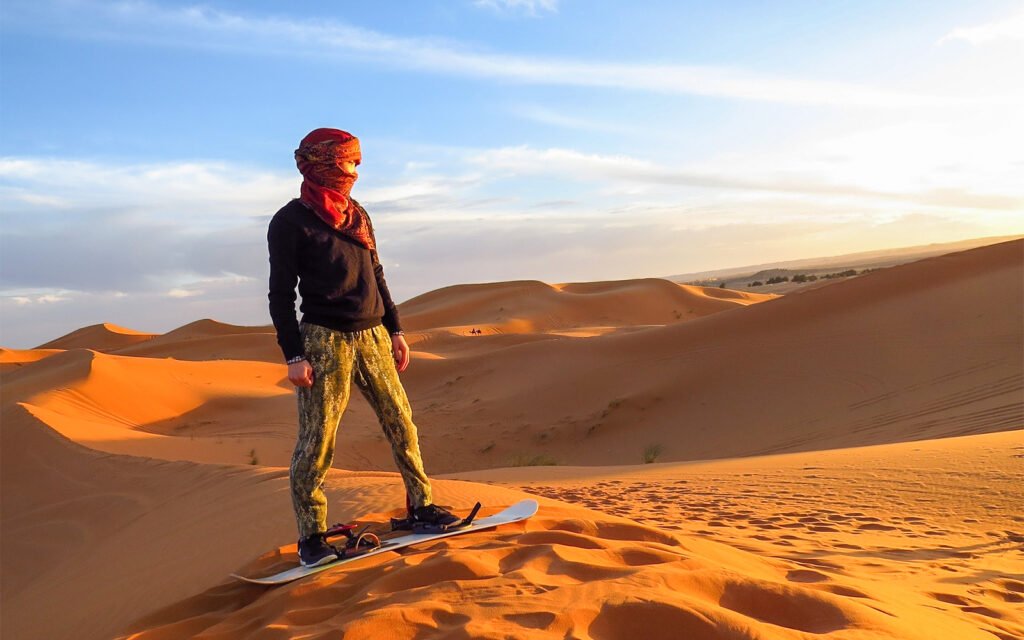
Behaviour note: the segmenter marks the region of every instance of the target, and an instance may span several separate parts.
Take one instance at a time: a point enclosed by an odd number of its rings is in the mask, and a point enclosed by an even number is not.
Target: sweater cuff
[[[397,317],[397,314],[387,312],[382,320],[382,323],[390,334],[393,335],[402,331],[401,324]]]

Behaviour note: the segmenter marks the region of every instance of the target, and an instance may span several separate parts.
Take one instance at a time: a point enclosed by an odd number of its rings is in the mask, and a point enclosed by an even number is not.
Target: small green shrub
[[[643,453],[643,462],[647,464],[655,462],[657,458],[661,455],[663,449],[660,444],[651,444],[646,447]]]

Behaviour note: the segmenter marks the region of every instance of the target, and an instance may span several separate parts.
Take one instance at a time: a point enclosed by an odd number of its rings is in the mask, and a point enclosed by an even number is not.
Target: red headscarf
[[[358,163],[362,158],[358,139],[349,133],[337,129],[321,128],[310,132],[301,142],[295,153],[297,166],[303,177],[300,194],[301,200],[334,229],[350,237],[369,249],[375,250],[372,230],[368,217],[363,209],[348,196],[357,178],[357,174],[345,172],[341,167],[341,162],[352,161]]]

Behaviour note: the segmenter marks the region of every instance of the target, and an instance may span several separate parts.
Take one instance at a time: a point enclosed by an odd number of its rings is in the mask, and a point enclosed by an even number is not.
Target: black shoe
[[[324,541],[323,534],[316,534],[299,540],[298,545],[298,553],[301,565],[307,567],[312,567],[317,566],[331,562],[341,557],[337,549]]]
[[[462,519],[452,514],[444,508],[433,504],[416,508],[412,511],[411,518],[414,526],[418,525],[430,527],[444,528],[460,522]]]

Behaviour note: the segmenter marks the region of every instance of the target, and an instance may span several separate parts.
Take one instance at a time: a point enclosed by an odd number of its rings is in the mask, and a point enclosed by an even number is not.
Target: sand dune
[[[419,634],[465,634],[471,637],[675,638],[681,628],[695,637],[802,638],[808,633],[840,638],[935,638],[937,630],[959,638],[1013,638],[1022,628],[1015,606],[1024,585],[1007,576],[1019,571],[1020,556],[1005,556],[1020,547],[1012,480],[1020,465],[992,457],[1024,451],[1020,434],[974,437],[945,448],[932,446],[907,465],[907,444],[849,453],[836,452],[690,465],[588,470],[582,482],[570,469],[497,470],[488,482],[516,482],[543,498],[542,513],[527,523],[414,548],[273,590],[233,582],[226,573],[272,571],[294,561],[294,544],[260,555],[268,540],[287,541],[292,535],[285,470],[166,462],[97,453],[66,441],[16,405],[4,409],[3,450],[16,446],[33,454],[4,462],[4,634],[13,637],[106,638],[119,632],[134,638],[222,637],[413,637]],[[396,474],[337,472],[328,477],[328,490],[336,519],[385,518],[402,499]],[[509,488],[475,482],[435,480],[439,501],[461,510],[480,499],[491,511],[523,495]],[[895,504],[889,494],[919,470],[926,466],[935,490],[906,494]],[[571,477],[522,482],[514,474],[552,471]],[[887,528],[908,529],[900,547],[887,547]],[[983,506],[969,498],[984,487],[996,495]],[[49,551],[47,567],[33,561],[42,547]],[[605,513],[566,504],[591,501]]]
[[[321,637],[626,638],[1016,638],[1024,636],[1023,556],[1024,390],[1024,242],[1016,241],[903,265],[776,299],[648,280],[557,285],[527,282],[450,287],[402,304],[416,358],[405,374],[438,502],[463,510],[479,499],[491,513],[529,493],[542,498],[542,512],[525,523],[388,554],[274,590],[240,584],[227,577],[230,572],[265,573],[296,562],[286,464],[294,443],[295,399],[270,327],[239,327],[204,319],[162,335],[136,333],[108,324],[85,327],[34,350],[2,350],[0,424],[1,636],[48,638],[277,638]],[[332,520],[380,521],[397,514],[404,493],[374,415],[356,393],[342,429],[335,466],[327,480]],[[644,456],[662,461],[731,458],[690,463],[639,465]],[[526,466],[554,462],[608,467]]]
[[[48,349],[50,353],[59,350],[84,349],[106,353],[154,358],[173,358],[181,360],[211,360],[222,359],[273,361],[280,361],[280,351],[276,344],[273,326],[246,326],[234,325],[209,319],[201,319],[163,334],[142,333],[107,323],[82,328],[38,347],[33,352]]]
[[[451,286],[430,292],[404,302],[400,308],[404,325],[411,331],[450,328],[465,331],[476,327],[485,333],[534,333],[581,327],[609,327],[668,324],[712,314],[727,309],[771,299],[775,296],[676,284],[666,280],[648,279],[550,285],[537,281],[525,281]]]
[[[26,401],[32,413],[69,438],[104,451],[169,459],[236,464],[254,460],[262,464],[287,465],[294,442],[294,399],[271,327],[243,327],[202,319],[162,335],[150,335],[146,341],[106,351],[78,348],[46,353],[63,353],[62,357],[11,377],[4,386],[12,398]],[[571,292],[572,302],[558,304],[576,310],[571,319],[585,323],[597,320],[601,309],[617,309],[626,294],[638,300],[647,292],[654,301],[649,307],[668,305],[666,291],[690,303],[689,311],[707,314],[763,299],[738,292],[681,286],[661,281],[625,281],[608,283],[574,284],[540,287]],[[491,358],[503,349],[527,343],[596,335],[610,331],[631,332],[643,327],[575,327],[567,319],[549,333],[495,333],[468,338],[445,328],[409,333],[417,361],[477,355]],[[343,468],[390,469],[391,454],[370,407],[355,393],[345,420],[345,440],[335,463]],[[528,299],[514,310],[524,323],[537,327],[543,324]],[[476,294],[483,290],[500,292],[511,310],[515,301],[501,285],[473,285]],[[447,310],[466,307],[469,302],[456,294],[442,307]],[[76,332],[55,342],[71,344],[70,335],[85,343],[87,337]],[[415,398],[416,377],[409,380],[410,391]]]
[[[1024,272],[1019,241],[904,265],[810,291],[666,326],[634,327],[581,339],[555,333],[456,335],[447,329],[427,330],[410,337],[417,360],[403,376],[412,402],[430,472],[440,473],[537,461],[577,464],[639,463],[647,456],[662,461],[715,458],[854,446],[1020,428],[1022,424],[1021,317]],[[30,401],[36,414],[66,434],[88,420],[92,426],[79,437],[106,451],[229,463],[247,462],[252,452],[262,464],[287,465],[293,443],[295,402],[278,355],[265,364],[238,360],[200,362],[205,338],[196,347],[185,341],[165,343],[178,359],[131,358],[93,352],[87,378],[48,378],[61,360],[38,361],[41,391],[61,389]],[[337,467],[354,469],[391,469],[391,453],[370,409],[355,392],[340,432]],[[255,348],[277,349],[271,334],[233,334],[222,324],[225,344],[248,339]],[[4,387],[7,397],[27,399],[15,378]],[[76,408],[81,395],[92,403],[84,414]],[[129,427],[132,438],[113,436]]]
[[[0,371],[15,369],[24,364],[37,361],[69,349],[90,349],[109,352],[147,342],[156,335],[139,332],[109,323],[102,323],[84,327],[32,349],[10,349],[0,348]]]
[[[0,348],[0,371],[8,371],[16,369],[23,365],[41,360],[45,358],[62,352],[62,349],[23,349],[25,350]]]
[[[766,559],[780,559],[800,565],[787,578],[839,594],[874,600],[873,606],[887,611],[895,601],[958,615],[999,638],[1024,638],[1024,580],[1024,516],[1020,515],[1024,499],[1024,431],[1016,431],[857,448],[703,462],[607,467],[537,467],[500,469],[457,474],[448,477],[491,482],[610,513],[681,535],[686,541],[695,536],[726,543]],[[958,637],[950,631],[933,631],[935,638]]]
[[[1010,490],[1021,463],[1008,454],[1024,450],[1024,434],[1001,434],[935,442],[917,454],[903,444],[859,450],[628,470],[588,469],[583,479],[533,480],[520,488],[558,500],[542,500],[542,512],[527,522],[376,557],[284,587],[268,589],[224,581],[133,622],[124,638],[165,638],[203,633],[213,637],[368,637],[577,638],[804,638],[817,635],[840,638],[1012,638],[1024,631],[1024,617],[1017,611],[1024,583],[1009,577],[1024,568],[1019,551],[1022,539]],[[254,576],[294,565],[294,545],[286,545],[240,568]],[[939,490],[891,500],[892,482],[940,480]],[[500,487],[461,483],[458,505],[474,495],[486,496]],[[970,498],[978,486],[991,486],[999,495],[983,506]],[[510,481],[520,469],[473,473],[474,478]],[[882,464],[883,476],[863,472],[866,465]],[[566,505],[589,502],[606,513]],[[952,470],[946,462],[951,450],[960,456]],[[948,512],[951,497],[963,522]],[[367,514],[377,522],[391,513]]]
[[[110,323],[103,323],[84,327],[39,346],[35,349],[68,349],[85,348],[100,351],[110,351],[149,340],[156,335],[136,331]]]
[[[171,332],[154,338],[147,342],[109,352],[119,355],[152,358],[172,358],[178,360],[200,361],[223,360],[241,360],[279,363],[282,358],[280,349],[277,344],[273,326],[264,328],[244,328],[260,330],[205,336],[198,335],[186,337]]]
[[[118,356],[85,349],[72,349],[4,376],[5,399],[20,400],[28,411],[71,440],[108,452],[158,457],[170,460],[241,463],[251,460],[250,451],[287,450],[294,444],[294,422],[286,419],[276,423],[266,418],[268,407],[276,399],[287,398],[294,407],[294,391],[280,367],[269,363],[228,361],[197,362]]]
[[[2,375],[4,402],[21,402],[26,410],[64,436],[95,449],[112,453],[180,460],[234,464],[252,463],[288,466],[296,432],[294,387],[287,380],[285,366],[263,362],[222,360],[206,362],[169,358],[143,358],[108,354],[85,349],[61,351],[45,361],[30,363]],[[354,398],[346,415],[346,432],[365,443],[338,453],[337,466],[358,469],[373,469],[366,455],[382,458],[390,453],[372,410],[362,398]]]
[[[94,350],[125,355],[200,361],[225,359],[276,362],[280,360],[280,353],[272,326],[239,326],[203,318],[163,334],[152,335],[148,340],[108,349],[89,347]]]
[[[222,638],[269,637],[271,628],[281,637],[326,637],[349,638],[393,637],[546,638],[804,638],[819,634],[837,638],[871,637],[900,639],[933,638],[936,628],[965,640],[992,636],[955,616],[907,604],[894,616],[891,596],[883,609],[871,594],[839,584],[818,584],[804,576],[816,573],[697,539],[683,541],[661,531],[547,502],[543,514],[518,527],[459,538],[391,558],[384,557],[345,572],[322,574],[299,586],[288,586],[264,594],[232,584],[221,584],[193,598],[157,612],[133,624],[127,638],[166,638],[201,632]],[[279,555],[246,568],[287,564]]]
[[[647,447],[659,448],[659,460],[701,459],[854,446],[1021,428],[1024,418],[1020,400],[1024,382],[1020,355],[1024,350],[1024,242],[1017,241],[907,264],[810,291],[681,323],[626,334],[520,345],[497,353],[419,363],[409,377],[425,430],[458,428],[456,437],[480,447],[476,462],[481,468],[507,465],[516,456],[544,456],[564,464],[611,464],[641,461]],[[446,470],[459,468],[466,459],[437,448],[432,459]],[[481,443],[479,433],[492,439]]]
[[[777,297],[770,294],[754,294],[726,289],[681,285],[658,278],[587,283],[546,284],[536,281],[458,285],[423,294],[400,305],[400,311],[410,344],[425,360],[473,355],[493,355],[495,351],[513,346],[565,337],[578,338],[627,333],[650,327],[686,321]]]
[[[3,615],[0,621],[3,638],[110,638],[132,620],[152,610],[194,594],[223,581],[226,575],[274,545],[294,538],[286,469],[171,462],[91,451],[56,434],[18,404],[2,408],[2,515]],[[333,473],[328,483],[334,517],[348,519],[403,503],[401,484],[395,473]],[[466,500],[465,483],[453,483],[445,498]],[[518,492],[492,488],[492,500],[504,501]]]

